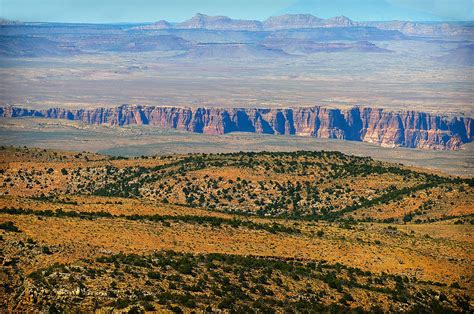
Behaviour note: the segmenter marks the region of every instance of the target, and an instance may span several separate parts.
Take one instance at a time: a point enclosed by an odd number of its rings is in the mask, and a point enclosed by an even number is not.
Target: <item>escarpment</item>
[[[232,132],[249,132],[265,134],[293,135],[367,142],[388,147],[403,147],[429,149],[458,150],[465,144],[472,141],[473,133],[472,117],[449,117],[414,111],[394,111],[365,107],[356,107],[346,110],[321,107],[302,107],[283,109],[238,108],[194,108],[135,106],[122,105],[114,108],[78,109],[54,108],[39,110],[8,106],[0,108],[0,115],[4,117],[36,117],[75,120],[98,125],[104,124],[121,126],[134,124],[139,125],[150,125],[207,134],[224,134]]]

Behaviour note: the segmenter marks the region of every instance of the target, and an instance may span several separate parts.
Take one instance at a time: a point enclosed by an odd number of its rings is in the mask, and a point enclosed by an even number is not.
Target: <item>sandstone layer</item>
[[[403,147],[429,149],[452,150],[461,149],[463,145],[472,141],[473,133],[472,117],[450,117],[415,111],[391,111],[382,109],[363,107],[356,107],[346,110],[321,107],[300,107],[283,109],[235,108],[229,109],[138,106],[123,105],[115,108],[73,109],[54,108],[39,110],[8,106],[0,109],[0,117],[36,117],[75,120],[90,124],[103,125],[150,125],[207,134],[224,134],[232,132],[248,132],[268,134],[307,136],[366,142],[388,147]]]

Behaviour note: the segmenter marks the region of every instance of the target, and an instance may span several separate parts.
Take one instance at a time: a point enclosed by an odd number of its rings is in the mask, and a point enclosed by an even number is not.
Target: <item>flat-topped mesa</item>
[[[150,125],[207,134],[224,134],[232,132],[248,132],[264,134],[292,135],[366,142],[388,147],[402,147],[445,150],[460,150],[463,145],[472,141],[474,127],[471,117],[449,117],[414,111],[394,111],[365,107],[356,107],[349,109],[335,109],[318,106],[312,107],[299,107],[283,109],[239,108],[192,108],[170,107],[136,106],[123,105],[114,108],[80,109],[69,109],[55,108],[39,110],[16,107],[0,107],[0,117],[38,117],[81,121],[88,124],[127,125]]]

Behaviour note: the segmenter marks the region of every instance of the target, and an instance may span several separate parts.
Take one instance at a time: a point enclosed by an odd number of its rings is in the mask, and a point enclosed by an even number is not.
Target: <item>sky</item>
[[[151,22],[163,19],[173,22],[178,22],[189,18],[198,12],[210,15],[224,15],[239,19],[252,19],[263,20],[268,17],[288,13],[310,13],[322,18],[344,15],[354,20],[360,21],[381,20],[442,21],[473,21],[474,0],[0,0],[0,17],[11,20],[28,21],[55,22],[100,23],[133,22]]]

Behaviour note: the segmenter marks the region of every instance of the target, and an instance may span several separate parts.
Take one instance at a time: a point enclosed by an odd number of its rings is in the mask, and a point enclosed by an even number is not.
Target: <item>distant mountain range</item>
[[[197,14],[190,19],[176,25],[176,28],[191,29],[200,29],[223,30],[245,30],[254,31],[261,30],[262,26],[261,22],[253,20],[235,20],[225,16],[210,16],[202,14]]]
[[[339,16],[327,19],[322,19],[309,14],[289,14],[271,17],[264,21],[250,20],[242,20],[234,19],[224,16],[211,16],[198,13],[193,17],[181,23],[173,24],[163,20],[149,25],[135,27],[135,29],[149,30],[156,29],[197,29],[220,30],[236,30],[259,31],[290,29],[312,28],[329,27],[345,27],[362,26],[365,24],[352,21],[349,17]]]
[[[268,31],[292,29],[321,28],[344,27],[374,27],[385,30],[397,30],[407,35],[418,36],[458,36],[473,37],[474,24],[464,24],[444,22],[440,23],[430,22],[430,23],[399,21],[373,22],[357,22],[352,20],[345,16],[339,16],[327,19],[323,19],[310,14],[288,14],[271,17],[264,21],[231,19],[225,16],[211,16],[198,13],[193,17],[183,22],[174,24],[162,20],[152,24],[135,27],[134,29],[146,30],[169,29],[193,29],[251,31]]]
[[[447,64],[466,66],[473,65],[472,45],[467,45],[473,37],[474,25],[463,23],[420,23],[393,21],[389,22],[356,22],[344,16],[322,19],[310,14],[288,14],[271,17],[264,21],[231,19],[225,16],[210,16],[202,14],[197,14],[192,18],[180,23],[171,23],[163,20],[150,24],[133,25],[125,24],[78,24],[56,23],[22,23],[7,21],[0,22],[0,57],[33,57],[64,56],[95,53],[133,53],[166,51],[164,58],[188,59],[253,60],[258,59],[291,58],[318,53],[385,53],[397,52],[384,42],[413,40],[445,42],[450,45],[451,51],[443,48],[445,55],[432,56],[433,60]]]

